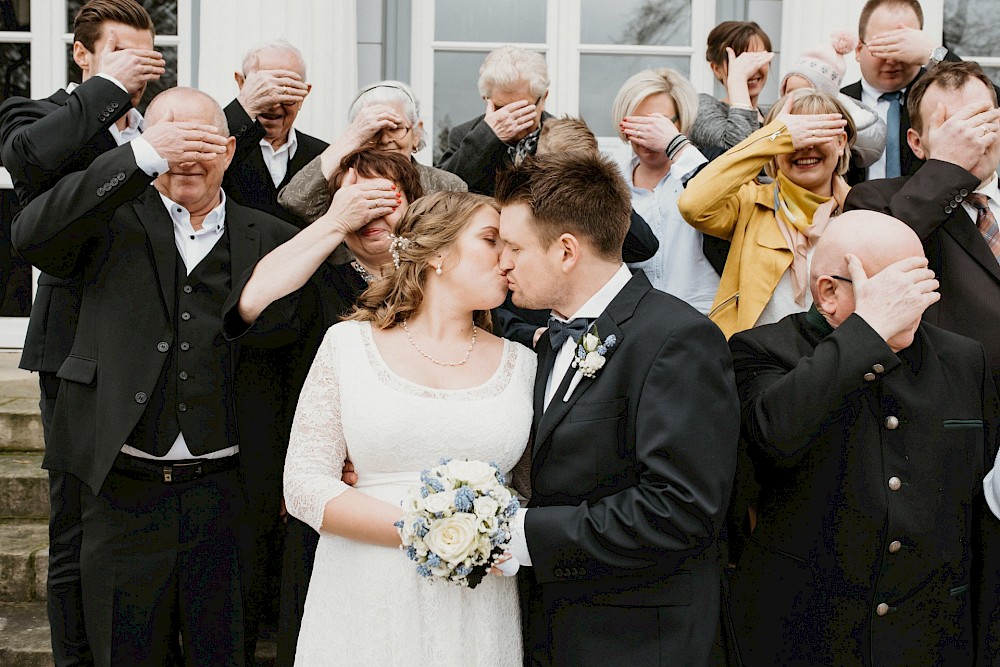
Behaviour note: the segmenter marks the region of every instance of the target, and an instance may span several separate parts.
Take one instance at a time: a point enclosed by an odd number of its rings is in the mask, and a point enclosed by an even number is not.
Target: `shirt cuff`
[[[118,80],[114,77],[108,74],[104,73],[98,73],[95,75],[110,81],[127,93],[128,91],[124,85]]]
[[[140,136],[132,140],[129,144],[133,151],[137,166],[149,176],[155,178],[168,171],[169,167],[167,160],[160,157],[156,151],[147,140]]]
[[[508,548],[510,552],[522,566],[531,566],[532,564],[524,530],[524,519],[525,515],[528,510],[524,508],[520,508],[510,522],[511,538]]]
[[[673,177],[682,183],[689,179],[692,173],[697,170],[700,166],[708,161],[700,151],[693,143],[689,143],[680,153],[671,165],[670,172]]]

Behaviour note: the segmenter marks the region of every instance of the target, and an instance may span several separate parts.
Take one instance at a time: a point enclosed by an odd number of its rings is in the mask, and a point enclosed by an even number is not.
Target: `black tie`
[[[576,318],[568,322],[564,322],[551,316],[548,322],[549,336],[550,343],[554,351],[558,352],[567,340],[580,338],[587,330],[591,321],[586,318]]]

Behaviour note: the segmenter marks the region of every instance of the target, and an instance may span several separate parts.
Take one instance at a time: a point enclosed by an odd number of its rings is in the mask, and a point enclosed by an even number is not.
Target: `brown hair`
[[[541,242],[547,247],[564,232],[586,238],[601,255],[610,259],[620,259],[622,246],[630,224],[631,194],[617,165],[611,160],[599,154],[592,155],[578,151],[564,154],[556,153],[533,157],[517,167],[498,174],[495,197],[501,206],[519,203],[526,204],[531,210]]]
[[[422,305],[429,262],[440,255],[442,251],[454,244],[476,212],[484,206],[499,210],[495,201],[485,195],[463,192],[441,191],[425,197],[410,205],[394,233],[408,245],[398,249],[399,267],[387,277],[371,284],[360,296],[355,308],[346,319],[357,321],[368,321],[380,329],[390,328],[417,313]],[[487,331],[492,331],[490,311],[474,311],[474,324]]]
[[[918,0],[868,0],[863,7],[860,14],[858,32],[859,40],[865,44],[867,37],[866,32],[871,15],[877,9],[881,7],[887,7],[910,8],[917,16],[919,26],[922,30],[924,23],[924,18],[921,6]]]
[[[732,48],[737,56],[748,50],[754,37],[758,38],[762,41],[765,51],[772,51],[772,46],[769,37],[763,29],[756,22],[726,21],[714,27],[710,32],[707,38],[706,58],[708,62],[721,67],[728,64],[727,46]]]
[[[345,156],[331,178],[331,185],[334,190],[338,189],[349,169],[354,168],[358,176],[369,178],[385,178],[397,184],[411,203],[424,195],[419,173],[411,160],[395,152],[385,151],[372,148],[363,148],[354,151]]]
[[[952,62],[946,61],[940,63],[929,70],[915,82],[908,92],[906,102],[911,128],[919,134],[922,132],[923,122],[920,111],[922,100],[930,86],[935,85],[947,91],[956,91],[962,88],[969,82],[974,79],[981,81],[990,92],[994,107],[997,107],[997,94],[992,82],[977,63],[970,61]]]
[[[596,154],[599,150],[598,142],[593,132],[582,119],[569,116],[558,118],[549,118],[542,126],[538,141],[536,154],[575,151],[584,151]]]
[[[134,0],[90,0],[79,9],[74,20],[74,42],[79,41],[89,52],[93,53],[97,40],[101,38],[104,24],[108,22],[120,23],[141,30],[148,30],[155,38],[155,30],[151,17],[144,7]]]
[[[851,115],[836,96],[813,88],[802,88],[793,91],[780,98],[771,108],[765,118],[764,125],[769,124],[780,114],[789,95],[794,99],[790,113],[797,114],[827,114],[838,113],[848,122],[844,130],[847,135],[847,144],[843,152],[838,159],[836,174],[842,176],[848,171],[851,151],[855,142],[857,134],[855,125]],[[777,172],[776,161],[773,159],[765,165],[765,173],[772,178],[776,178]]]

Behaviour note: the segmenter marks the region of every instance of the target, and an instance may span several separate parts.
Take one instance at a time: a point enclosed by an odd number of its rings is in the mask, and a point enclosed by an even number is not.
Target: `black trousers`
[[[80,578],[80,554],[82,529],[80,508],[82,484],[79,479],[68,473],[49,471],[50,508],[49,527],[49,553],[47,583],[47,611],[50,627],[54,664],[58,667],[71,667],[93,665],[93,660],[85,629],[83,606]],[[46,447],[55,446],[48,438],[59,382],[54,373],[39,372],[41,419]]]
[[[97,665],[171,665],[180,654],[184,665],[244,665],[244,585],[241,556],[248,543],[246,530],[251,530],[240,472],[236,469],[214,473],[192,481],[172,483],[134,479],[123,474],[116,465],[97,496],[85,489],[82,495],[83,540],[81,554],[82,586],[87,632]]]
[[[319,535],[312,527],[289,515],[285,528],[285,534],[281,580],[277,656],[275,667],[292,667],[308,589],[312,573]]]

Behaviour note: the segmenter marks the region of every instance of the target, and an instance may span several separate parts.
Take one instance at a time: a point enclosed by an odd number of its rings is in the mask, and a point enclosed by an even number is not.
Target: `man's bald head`
[[[867,275],[871,277],[886,267],[904,258],[924,255],[924,250],[918,236],[904,223],[890,216],[874,211],[849,211],[833,219],[817,243],[811,263],[811,283],[814,301],[817,301],[818,279],[823,276],[849,276],[846,256],[851,253],[860,259]]]
[[[186,87],[174,87],[159,93],[150,103],[144,116],[147,127],[167,118],[177,121],[188,120],[200,123],[213,125],[219,129],[219,133],[225,136],[229,135],[228,125],[225,114],[216,100],[207,94],[194,88]]]

